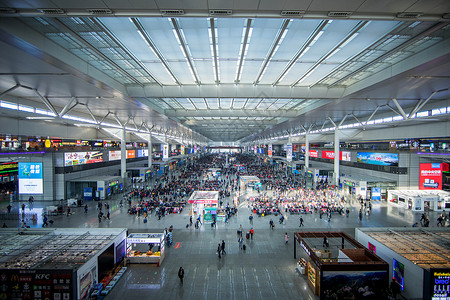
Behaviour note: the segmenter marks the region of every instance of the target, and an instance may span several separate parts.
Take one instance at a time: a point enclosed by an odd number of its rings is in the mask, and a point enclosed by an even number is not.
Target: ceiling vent
[[[290,17],[301,16],[306,12],[303,11],[297,11],[299,10],[295,11],[295,10],[293,11],[289,10],[287,11],[281,11],[281,15],[284,16]]]
[[[112,10],[108,9],[87,9],[87,12],[93,15],[100,15],[111,14],[113,13]]]
[[[352,14],[352,12],[348,12],[342,11],[344,12],[328,12],[327,16],[330,17],[342,17],[340,18],[346,17],[350,17]]]
[[[397,13],[397,18],[403,18],[414,19],[419,17],[423,15],[423,13],[415,12],[403,12],[401,13]]]
[[[38,9],[39,12],[46,14],[63,14],[66,12],[62,9]]]
[[[17,10],[13,8],[0,8],[0,14],[13,14],[17,13]]]
[[[160,10],[161,14],[164,16],[169,16],[184,15],[184,10]]]
[[[211,10],[209,10],[209,15],[218,16],[228,15],[232,15],[232,10],[215,9]]]

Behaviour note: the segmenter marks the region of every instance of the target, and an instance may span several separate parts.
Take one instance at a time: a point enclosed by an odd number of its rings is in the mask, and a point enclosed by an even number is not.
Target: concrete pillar
[[[151,135],[149,132],[148,137],[148,166],[151,170],[152,166],[152,146]]]
[[[121,176],[122,178],[126,178],[126,156],[127,158],[126,151],[126,131],[124,127],[121,132],[121,145],[120,143],[121,149]]]
[[[309,136],[307,133],[305,136],[305,168],[309,168],[309,145],[310,147],[309,142]]]
[[[340,151],[339,147],[340,143],[339,134],[339,129],[336,128],[334,138],[334,151],[335,155],[334,160],[334,184],[337,186],[339,186],[339,178],[340,170],[339,171],[340,164],[339,166],[340,160],[339,162],[340,155]]]

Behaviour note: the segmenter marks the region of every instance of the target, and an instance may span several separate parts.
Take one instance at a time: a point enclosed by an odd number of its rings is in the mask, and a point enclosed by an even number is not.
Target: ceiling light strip
[[[269,52],[255,81],[255,84],[259,83],[259,82],[264,74],[273,56],[277,51],[288,31],[287,27],[288,27],[291,21],[291,19],[285,19],[283,22],[281,27],[275,39]]]
[[[276,85],[281,81],[282,81],[287,74],[295,64],[300,57],[303,56],[318,39],[323,33],[326,28],[326,26],[332,22],[331,20],[324,20],[319,23],[319,24],[308,38],[307,40],[288,63],[283,71],[272,85]]]
[[[320,59],[310,67],[310,68],[304,75],[291,85],[291,87],[292,87],[300,83],[310,76],[320,65],[323,62],[335,54],[339,51],[359,34],[359,32],[365,28],[370,22],[371,21],[362,21],[357,24],[347,36],[332,49]]]
[[[239,83],[243,67],[251,38],[253,29],[251,25],[252,25],[252,19],[247,19],[246,25],[243,27],[243,31],[242,36],[240,48],[239,59],[237,62],[236,74],[235,79],[235,83]]]
[[[141,23],[138,18],[129,18],[129,19],[135,26],[139,34],[153,52],[159,59],[163,65],[165,67],[164,68],[171,78],[176,84],[181,85],[181,84],[172,71],[167,61],[159,50],[151,39],[149,35]]]
[[[208,19],[209,23],[208,32],[209,34],[211,53],[213,60],[213,67],[215,76],[215,80],[216,84],[220,84],[220,69],[218,57],[218,29],[216,26],[216,19],[214,18],[210,18]]]
[[[171,18],[169,19],[172,24],[174,30],[174,34],[178,41],[180,48],[182,51],[183,55],[184,55],[192,76],[196,84],[200,84],[200,80],[198,78],[197,73],[194,66],[187,43],[185,36],[176,18]]]

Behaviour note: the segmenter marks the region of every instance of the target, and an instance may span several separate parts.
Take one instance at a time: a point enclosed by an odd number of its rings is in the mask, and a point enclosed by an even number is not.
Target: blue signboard
[[[25,163],[19,162],[18,168],[19,172],[18,174],[19,184],[19,194],[43,194],[43,170],[42,163],[37,163],[33,162],[29,163]]]
[[[357,152],[357,161],[360,162],[368,164],[380,165],[389,166],[398,166],[398,162],[399,158],[397,153],[384,153],[362,152]]]
[[[83,190],[83,199],[86,200],[93,200],[93,188],[91,187],[85,187]]]
[[[372,190],[372,200],[381,200],[381,188],[372,187],[371,192]]]

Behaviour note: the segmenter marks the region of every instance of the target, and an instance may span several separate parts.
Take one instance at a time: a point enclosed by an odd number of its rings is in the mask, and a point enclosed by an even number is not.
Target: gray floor
[[[89,210],[86,215],[83,208],[74,208],[71,216],[62,215],[49,217],[54,221],[53,227],[80,227],[84,228],[95,227],[107,228],[119,227],[152,233],[159,232],[170,225],[174,225],[174,243],[182,243],[179,249],[169,248],[166,253],[166,257],[160,268],[153,265],[130,265],[128,270],[106,299],[196,299],[318,299],[307,286],[306,277],[298,274],[295,269],[296,261],[293,257],[293,232],[300,230],[342,230],[354,236],[354,227],[390,227],[409,226],[420,219],[420,214],[392,207],[380,202],[375,202],[371,216],[365,216],[361,223],[357,218],[359,204],[354,203],[357,207],[351,207],[350,217],[333,215],[331,222],[319,218],[318,214],[303,215],[305,227],[299,228],[299,216],[288,215],[286,224],[280,225],[277,217],[272,217],[276,225],[274,230],[269,230],[269,221],[271,217],[255,217],[253,226],[255,233],[253,241],[245,241],[247,248],[246,252],[239,250],[236,232],[241,223],[245,230],[250,230],[249,211],[245,202],[241,205],[237,216],[231,218],[229,224],[218,223],[216,230],[204,224],[198,231],[193,228],[185,229],[189,219],[189,206],[180,214],[167,216],[159,220],[153,216],[149,218],[149,222],[144,225],[142,217],[128,215],[126,206],[120,208],[118,204],[119,200],[109,200],[112,210],[110,221],[105,220],[99,223],[94,202],[89,203]],[[220,260],[216,254],[217,245],[221,240],[225,240],[227,253]],[[185,280],[182,286],[178,280],[177,271],[181,265],[185,270]],[[8,227],[19,227],[18,221],[6,221]],[[435,226],[436,213],[430,213],[431,226]],[[289,245],[285,245],[284,237],[286,231],[290,237]],[[40,227],[42,220],[38,219],[32,227]],[[34,203],[34,209],[42,208],[44,204]],[[297,247],[298,255],[303,255],[301,249]],[[12,210],[17,212],[17,203]],[[2,208],[6,207],[7,203],[2,203]]]

